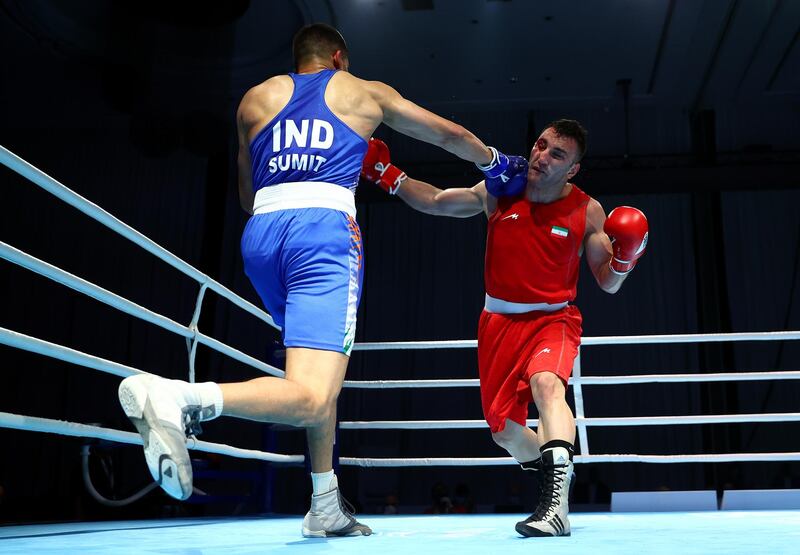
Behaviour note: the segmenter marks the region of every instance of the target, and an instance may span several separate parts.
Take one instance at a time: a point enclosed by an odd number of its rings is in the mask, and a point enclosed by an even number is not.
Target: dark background
[[[525,154],[545,123],[559,117],[577,117],[590,130],[589,151],[575,182],[609,209],[621,204],[636,205],[648,215],[652,232],[647,254],[618,295],[605,295],[584,270],[578,291],[586,336],[800,329],[798,177],[800,166],[800,3],[789,0],[541,2],[470,0],[231,1],[209,9],[190,2],[7,0],[0,1],[0,143],[254,303],[259,301],[242,272],[238,241],[246,219],[236,197],[234,113],[243,92],[268,77],[291,69],[290,37],[305,23],[322,20],[339,27],[348,41],[353,74],[390,83],[407,97],[465,126],[505,152]],[[461,220],[424,216],[366,183],[357,194],[358,216],[365,238],[366,276],[356,341],[473,339],[483,298],[482,279],[485,221],[480,217]],[[304,470],[200,454],[207,473],[196,481],[216,502],[175,505],[159,491],[124,509],[103,508],[88,497],[80,480],[80,439],[0,429],[0,516],[3,521],[305,511],[310,486]],[[185,324],[192,318],[197,284],[7,169],[0,168],[0,240]],[[4,261],[0,261],[0,325],[164,376],[187,377],[185,341]],[[2,346],[0,411],[131,429],[115,400],[118,378]],[[795,381],[584,387],[587,417],[778,412],[798,412],[800,388]],[[528,510],[534,503],[532,482],[510,467],[339,470],[344,492],[365,511],[383,511],[386,495],[398,495],[402,511],[423,511],[438,480],[451,490],[464,483],[481,510]],[[595,464],[579,466],[573,504],[601,508],[612,490],[800,487],[799,463],[723,464]],[[729,344],[585,347],[581,361],[584,375],[779,370],[799,370],[800,341]],[[798,423],[732,425],[589,428],[592,452],[656,454],[799,451]],[[341,420],[481,419],[478,390],[344,390],[339,402]],[[341,431],[338,446],[343,457],[504,456],[484,429],[457,431]],[[476,377],[475,352],[468,350],[354,353],[348,379]],[[263,360],[281,361],[275,330],[210,294],[199,328]],[[470,186],[480,179],[475,168],[435,148],[405,138],[384,127],[375,133],[388,141],[400,168],[440,186]],[[108,496],[126,496],[149,481],[139,447],[95,446],[91,468],[99,489]],[[206,426],[205,440],[288,453],[303,452],[303,433],[225,419]],[[256,371],[200,347],[197,380],[229,381],[255,377]]]

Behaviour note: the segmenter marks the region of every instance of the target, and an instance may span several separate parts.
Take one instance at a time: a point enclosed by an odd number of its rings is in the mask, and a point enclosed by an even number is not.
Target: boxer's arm
[[[452,188],[443,190],[424,182],[409,178],[404,181],[402,186],[396,194],[407,204],[418,211],[433,215],[439,215],[463,218],[470,217],[486,210],[487,192],[483,181],[471,188]]]
[[[439,116],[402,97],[397,91],[384,83],[373,81],[367,83],[371,94],[383,111],[383,122],[393,129],[411,137],[440,147],[465,160],[484,165],[491,163],[494,155],[485,144],[473,134],[462,126]]]
[[[238,189],[240,204],[243,210],[247,213],[253,215],[254,194],[252,183],[252,168],[249,150],[248,129],[248,109],[246,99],[243,99],[237,112],[237,127],[239,146],[237,159],[238,177]]]
[[[604,231],[603,227],[606,217],[602,207],[595,199],[591,199],[587,207],[586,218],[586,233],[584,241],[584,250],[587,262],[600,288],[608,293],[613,294],[619,290],[627,275],[622,275],[612,272],[609,266],[612,256],[612,247],[610,239]]]

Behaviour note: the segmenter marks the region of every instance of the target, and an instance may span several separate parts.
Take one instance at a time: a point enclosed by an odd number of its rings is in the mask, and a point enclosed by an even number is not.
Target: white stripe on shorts
[[[543,303],[519,303],[507,301],[492,297],[486,293],[485,298],[485,309],[487,312],[501,314],[518,314],[535,311],[553,312],[565,308],[569,303],[565,302],[553,304]]]
[[[264,187],[256,191],[253,209],[254,214],[262,214],[287,209],[310,208],[327,208],[344,212],[355,219],[356,211],[353,192],[346,187],[325,182],[289,182]]]
[[[357,314],[360,264],[364,262],[359,257],[359,249],[355,244],[351,244],[349,252],[349,271],[348,300],[345,327],[345,335],[343,345],[343,353],[349,356],[354,342]],[[358,225],[353,219],[351,225]],[[355,238],[350,240],[355,242]]]

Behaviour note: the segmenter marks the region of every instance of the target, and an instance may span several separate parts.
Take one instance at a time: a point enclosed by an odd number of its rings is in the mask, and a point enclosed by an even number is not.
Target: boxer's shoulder
[[[246,128],[252,129],[259,128],[265,123],[275,117],[291,100],[293,89],[292,79],[287,75],[279,75],[271,78],[248,90],[242,98],[237,112],[240,123]]]
[[[270,78],[248,90],[243,97],[242,104],[249,104],[265,106],[278,102],[286,102],[291,96],[294,89],[294,85],[292,79],[287,75],[279,75]]]
[[[602,231],[603,225],[606,218],[605,212],[599,201],[589,196],[586,205],[586,213],[585,218],[586,222],[584,235],[588,236]]]
[[[369,136],[374,129],[380,122],[383,116],[382,105],[375,93],[375,82],[363,80],[346,72],[339,71],[331,79],[325,93],[325,102],[331,109],[349,125],[365,138]],[[373,123],[362,130],[359,125],[365,118]]]

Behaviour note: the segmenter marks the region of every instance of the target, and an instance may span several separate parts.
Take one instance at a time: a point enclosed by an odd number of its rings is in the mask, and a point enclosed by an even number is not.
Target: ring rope
[[[363,351],[402,350],[448,349],[477,348],[477,340],[445,340],[441,341],[411,341],[389,342],[371,342],[355,343],[352,350]]]
[[[579,381],[585,385],[605,385],[661,382],[665,383],[776,380],[793,380],[800,379],[800,371],[717,373],[709,374],[678,374],[580,377]],[[0,344],[26,350],[125,377],[139,371],[138,370],[63,346],[0,327]],[[412,388],[479,387],[479,379],[450,379],[448,380],[392,380],[344,381],[344,387],[373,389]],[[199,332],[195,332],[198,342],[273,376],[283,377],[284,372],[278,369]]]
[[[708,463],[800,461],[800,452],[782,452],[780,453],[749,453],[715,454],[661,455],[615,454],[583,455],[577,455],[573,458],[575,463],[624,463],[628,462],[647,463]],[[339,462],[341,466],[354,466],[374,468],[381,467],[418,467],[451,466],[490,466],[519,465],[518,461],[511,457],[461,458],[370,458],[340,457]]]
[[[580,346],[630,344],[691,343],[745,341],[800,340],[800,331],[772,331],[770,332],[746,332],[702,334],[668,334],[652,335],[583,337]],[[391,342],[374,342],[356,343],[352,349],[362,351],[391,350],[419,350],[445,348],[477,348],[477,340],[448,340],[444,341],[413,341]]]
[[[125,365],[79,351],[71,348],[0,327],[0,344],[39,354],[89,368],[124,377],[139,373],[143,371]],[[274,376],[281,377],[286,374],[282,371],[273,367],[197,331],[197,342],[213,348],[233,358]]]
[[[356,381],[352,380],[345,380],[343,386],[348,388],[367,389],[384,389],[407,388],[438,388],[461,387],[479,387],[479,379],[439,379],[437,380],[360,380]]]
[[[129,444],[142,445],[143,441],[140,435],[136,433],[58,420],[0,412],[0,427],[78,437],[87,437]],[[303,455],[285,455],[233,447],[226,445],[190,439],[187,443],[188,448],[200,451],[279,463],[301,463],[305,460]]]
[[[110,374],[116,375],[124,378],[142,372],[135,368],[81,352],[70,348],[0,327],[0,344],[39,354]]]
[[[800,379],[800,371],[771,371],[769,372],[713,373],[705,374],[661,374],[639,375],[593,376],[583,376],[579,379],[583,385],[606,385],[652,383],[716,382],[735,381],[784,380],[795,380]]]
[[[48,278],[127,314],[148,322],[178,335],[191,339],[195,333],[188,327],[180,324],[164,316],[149,310],[129,300],[46,262],[32,256],[12,246],[0,241],[0,257],[8,261]]]
[[[768,372],[759,372],[695,374],[659,374],[637,375],[593,376],[571,376],[570,381],[571,386],[579,383],[583,385],[602,385],[658,383],[714,382],[737,381],[782,380],[795,380],[800,379],[800,371],[780,371]],[[345,387],[365,389],[424,388],[473,387],[479,387],[479,379],[439,379],[437,380],[362,380],[356,381],[348,380],[344,382]]]
[[[196,336],[192,338],[187,338],[187,348],[189,352],[189,374],[188,381],[195,384],[196,378],[195,364],[196,360],[196,354],[198,343]],[[207,284],[202,284],[198,293],[196,301],[195,310],[190,323],[188,327],[198,333],[198,325],[206,290],[208,289]]]
[[[276,329],[280,329],[269,314],[237,295],[221,284],[203,273],[138,231],[126,224],[95,204],[75,192],[31,164],[0,145],[0,162],[9,168],[73,207],[126,238],[186,275],[255,316]]]
[[[285,372],[279,369],[225,344],[220,341],[198,331],[195,337],[197,342],[220,352],[238,361],[248,365],[265,373],[277,377],[285,377]]]
[[[79,365],[124,377],[140,372],[136,369],[60,345],[0,327],[0,344],[36,353]],[[605,385],[635,383],[670,382],[707,382],[730,381],[779,380],[791,380],[800,379],[800,371],[787,371],[783,372],[763,372],[696,374],[586,377],[580,377],[580,382],[585,385]],[[479,387],[479,379],[453,379],[451,380],[398,380],[344,381],[345,387],[374,389],[407,388]],[[285,373],[278,369],[199,332],[196,332],[198,342],[273,376],[282,377]]]
[[[235,352],[226,345],[199,332],[141,306],[2,242],[0,242],[0,257],[58,282],[132,316],[142,319],[186,338],[197,339],[201,343],[271,375],[283,376],[281,371],[241,352]],[[674,382],[688,382],[734,381],[777,379],[800,379],[800,372],[752,372],[731,374],[682,374],[664,375],[580,377],[580,383],[584,385],[606,385],[627,383]],[[476,379],[450,380],[399,380],[345,381],[344,386],[352,388],[434,387],[478,387],[480,382]],[[199,302],[192,320],[194,325],[199,316]],[[591,343],[600,338],[583,338],[583,344]],[[701,338],[706,339],[711,335],[726,337],[731,334],[706,334]],[[767,335],[776,339],[776,332],[767,332],[758,336]],[[371,346],[367,350],[373,350],[374,344],[363,344]],[[206,286],[201,289],[201,299]],[[421,342],[426,346],[433,342]],[[794,339],[793,335],[785,339]]]
[[[712,415],[691,415],[628,417],[603,417],[575,418],[576,422],[589,426],[610,426],[679,425],[741,423],[768,422],[800,422],[800,413],[766,413],[760,414]],[[488,428],[487,423],[483,420],[425,420],[403,421],[387,421],[343,421],[338,424],[340,429],[366,430],[373,429],[471,429]],[[528,419],[526,425],[530,427],[536,427],[539,421],[535,419]]]
[[[577,379],[573,383],[573,398],[576,418],[581,420],[576,422],[576,430],[578,442],[578,455],[589,455],[591,452],[587,427],[585,423],[585,414],[583,388],[581,380],[583,376],[581,365],[581,351],[579,347],[573,365],[573,377]]]
[[[0,257],[53,280],[129,315],[151,323],[183,337],[189,340],[190,358],[190,381],[194,381],[194,355],[196,344],[200,343],[273,376],[283,377],[284,372],[202,333],[196,328],[196,322],[199,317],[200,302],[207,287],[205,283],[201,288],[191,327],[184,326],[164,316],[149,310],[118,295],[15,248],[0,241]]]

